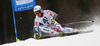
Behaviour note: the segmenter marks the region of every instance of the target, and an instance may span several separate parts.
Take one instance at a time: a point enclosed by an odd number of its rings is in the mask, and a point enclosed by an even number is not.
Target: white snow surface
[[[33,38],[30,38],[24,41],[20,41],[11,43],[7,43],[3,45],[0,46],[100,46],[100,25],[93,25],[84,30],[93,29],[93,32],[89,33],[87,33],[75,35],[62,37],[57,37],[45,39],[37,40]]]

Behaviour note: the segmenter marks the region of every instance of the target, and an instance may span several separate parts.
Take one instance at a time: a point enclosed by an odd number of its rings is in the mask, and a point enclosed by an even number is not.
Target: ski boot
[[[39,35],[37,34],[39,33],[34,33],[34,38],[38,40],[40,39]]]

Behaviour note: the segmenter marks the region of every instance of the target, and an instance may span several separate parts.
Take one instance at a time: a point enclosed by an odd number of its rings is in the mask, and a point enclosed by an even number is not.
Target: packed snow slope
[[[58,37],[45,39],[37,40],[33,38],[30,38],[24,41],[15,42],[13,43],[8,43],[0,46],[100,46],[100,25],[92,25],[86,29],[84,30],[93,29],[93,32],[89,33],[81,34],[69,36],[62,37]]]

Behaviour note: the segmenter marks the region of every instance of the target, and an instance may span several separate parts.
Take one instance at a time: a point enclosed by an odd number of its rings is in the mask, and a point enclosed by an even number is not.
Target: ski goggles
[[[36,11],[35,14],[37,14],[42,13],[40,11]]]

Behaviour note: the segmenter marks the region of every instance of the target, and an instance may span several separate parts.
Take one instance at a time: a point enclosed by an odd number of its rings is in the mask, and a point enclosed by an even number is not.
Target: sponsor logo
[[[21,0],[15,0],[18,1],[23,1]]]
[[[48,31],[50,30],[44,29],[42,30]]]
[[[17,10],[29,9],[29,8],[33,7],[33,4],[27,6],[23,6],[17,7]]]

